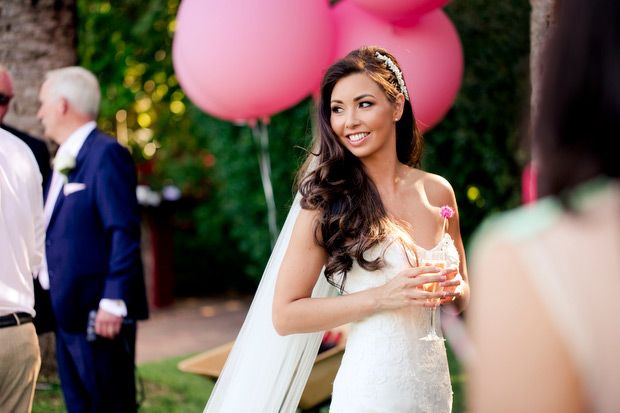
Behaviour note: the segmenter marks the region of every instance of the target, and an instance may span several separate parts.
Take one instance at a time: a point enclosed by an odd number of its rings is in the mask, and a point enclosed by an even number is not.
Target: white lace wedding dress
[[[452,392],[444,341],[419,341],[430,329],[430,308],[416,306],[396,311],[380,312],[351,324],[343,360],[334,383],[330,413],[388,413],[430,412],[434,413],[451,412]],[[345,293],[352,293],[383,285],[410,265],[400,243],[392,242],[384,252],[385,267],[377,271],[366,271],[355,262],[346,277]],[[448,263],[458,265],[459,261],[458,253],[450,236],[446,234],[434,249],[444,248],[447,254]],[[379,247],[367,252],[367,258],[374,258],[383,252]],[[418,256],[422,257],[427,251],[418,247]]]

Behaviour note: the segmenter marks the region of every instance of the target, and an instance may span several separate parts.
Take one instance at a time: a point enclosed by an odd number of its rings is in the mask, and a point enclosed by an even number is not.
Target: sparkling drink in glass
[[[440,250],[430,250],[432,251],[427,251],[423,257],[421,257],[421,266],[434,267],[442,268],[442,270],[447,268],[447,263],[444,251]],[[426,336],[420,338],[420,340],[427,341],[445,340],[436,334],[436,315],[437,307],[432,307],[430,310],[430,327]],[[444,289],[439,282],[430,282],[422,284],[424,291],[435,293],[440,292]],[[440,297],[427,299],[430,302],[440,302]],[[419,276],[437,275],[437,273],[428,273],[426,274],[422,274]]]

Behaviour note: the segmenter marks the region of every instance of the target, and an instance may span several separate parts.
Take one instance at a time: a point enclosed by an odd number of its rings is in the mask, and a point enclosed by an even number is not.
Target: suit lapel
[[[52,169],[52,174],[45,184],[43,195],[43,199],[44,205],[47,200],[47,198],[49,193],[50,185],[51,187],[52,176],[54,172]]]
[[[84,142],[76,158],[76,167],[71,172],[69,176],[73,176],[78,172],[80,167],[84,164],[90,148],[94,142],[96,137],[98,133],[98,129],[96,127],[89,135]]]
[[[98,131],[96,127],[89,135],[84,142],[76,158],[75,167],[70,172],[68,176],[68,182],[72,182],[75,177],[80,171],[81,168],[84,167],[89,150],[95,140]],[[52,225],[65,198],[63,189],[61,189],[56,201],[50,220],[48,227],[48,232]],[[49,184],[45,196],[47,199],[47,192],[49,189]],[[51,182],[52,179],[48,180]]]

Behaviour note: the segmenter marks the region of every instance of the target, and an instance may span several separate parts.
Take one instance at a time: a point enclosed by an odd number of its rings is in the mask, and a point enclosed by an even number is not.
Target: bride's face
[[[331,110],[330,123],[334,132],[342,144],[353,154],[361,159],[388,150],[395,150],[395,118],[398,118],[402,111],[401,102],[397,99],[394,103],[390,102],[381,87],[367,75],[362,73],[356,73],[340,79],[334,86],[331,97]]]

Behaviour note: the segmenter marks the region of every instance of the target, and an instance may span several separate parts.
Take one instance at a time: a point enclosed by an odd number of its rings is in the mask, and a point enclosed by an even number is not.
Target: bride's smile
[[[331,117],[330,121],[332,129],[343,145],[357,157],[364,158],[387,150],[391,153],[395,153],[395,118],[399,118],[400,106],[396,103],[390,102],[379,85],[367,75],[363,73],[355,73],[340,79],[333,88],[331,99]]]

